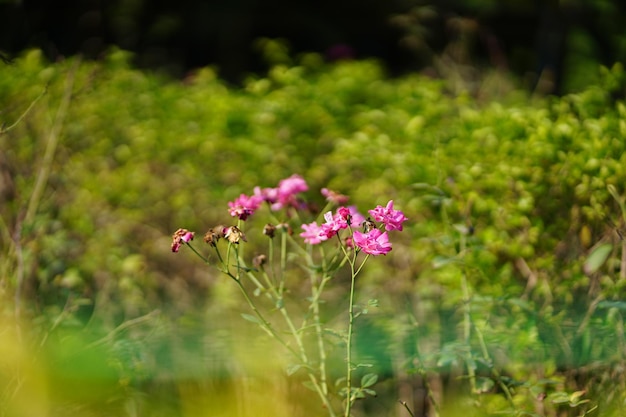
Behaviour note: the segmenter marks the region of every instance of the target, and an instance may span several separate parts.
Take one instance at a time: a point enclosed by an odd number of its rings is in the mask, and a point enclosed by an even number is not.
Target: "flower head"
[[[348,222],[346,218],[339,212],[334,215],[330,211],[324,214],[325,223],[321,225],[322,233],[327,237],[325,238],[330,238],[338,233],[340,230],[348,228]]]
[[[278,188],[262,188],[258,186],[254,188],[254,195],[262,200],[272,204],[276,203],[278,199]]]
[[[305,180],[297,174],[291,175],[291,177],[281,180],[276,190],[276,201],[271,206],[272,210],[279,210],[285,207],[291,206],[297,208],[302,208],[303,204],[296,196],[299,192],[304,192],[308,190],[308,186]]]
[[[282,197],[287,197],[301,192],[305,192],[308,190],[308,186],[305,180],[301,176],[294,174],[288,178],[284,179],[279,182],[278,191],[278,195],[279,199]]]
[[[229,212],[231,216],[236,217],[244,221],[252,214],[258,209],[263,200],[259,195],[248,196],[242,193],[235,201],[228,203],[229,207]]]
[[[225,233],[226,227],[222,225],[218,225],[208,230],[204,236],[204,242],[210,245],[215,247],[220,238],[223,238]]]
[[[171,247],[172,252],[178,252],[183,243],[187,243],[192,240],[194,236],[194,232],[191,232],[186,229],[179,228],[172,236],[173,239]]]
[[[234,244],[239,244],[241,240],[242,241],[247,242],[246,236],[245,235],[239,228],[235,226],[230,226],[232,227],[229,227],[225,230],[224,237],[230,242]]]
[[[342,206],[338,208],[337,213],[340,216],[346,221],[348,225],[351,225],[351,221],[352,215],[350,209]]]
[[[338,205],[342,205],[346,204],[349,200],[349,197],[342,194],[336,192],[327,188],[323,188],[321,189],[321,193],[326,199],[326,200],[330,202]]]
[[[373,229],[366,233],[355,231],[353,237],[353,244],[362,249],[365,253],[376,256],[377,255],[385,255],[393,248],[389,241],[387,232],[382,232],[378,229]]]
[[[322,242],[329,238],[323,233],[323,229],[315,221],[309,224],[302,224],[301,228],[305,231],[299,234],[304,239],[305,243],[314,245]]]
[[[402,223],[407,220],[407,219],[402,211],[396,210],[393,209],[393,200],[391,200],[387,203],[386,207],[378,206],[374,209],[369,211],[369,213],[376,221],[381,222],[385,225],[385,230],[389,231],[393,230],[397,230],[402,231]]]

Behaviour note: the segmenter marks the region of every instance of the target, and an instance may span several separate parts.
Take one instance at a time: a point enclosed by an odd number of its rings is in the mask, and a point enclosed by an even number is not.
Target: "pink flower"
[[[229,212],[231,216],[236,217],[240,219],[245,221],[254,211],[258,209],[263,200],[259,195],[248,196],[242,193],[235,201],[228,203],[229,207]]]
[[[323,229],[315,222],[313,222],[309,224],[304,224],[300,227],[305,230],[299,235],[304,239],[305,243],[314,245],[322,242],[328,239],[323,233]]]
[[[342,206],[337,209],[337,214],[347,221],[348,223],[350,218],[351,219],[352,216],[349,208],[345,207]]]
[[[355,231],[353,235],[353,241],[356,246],[362,249],[365,253],[376,256],[381,254],[385,255],[393,248],[389,241],[387,232],[382,232],[378,229],[373,229],[366,233]]]
[[[254,188],[254,195],[261,199],[271,204],[275,203],[278,199],[278,188],[264,188],[262,189],[258,186]]]
[[[322,188],[321,193],[326,199],[328,201],[338,205],[343,205],[347,203],[349,199],[349,197],[342,194],[340,194],[334,191],[327,188]]]
[[[339,231],[348,227],[348,223],[346,219],[342,215],[338,213],[334,215],[330,211],[324,214],[325,223],[321,225],[322,233],[326,238],[330,238],[338,233]]]
[[[178,252],[183,243],[187,243],[192,240],[194,236],[194,232],[191,232],[186,229],[178,229],[172,236],[173,239],[171,247],[172,252]]]
[[[279,210],[284,207],[292,206],[296,208],[301,208],[302,204],[296,197],[297,193],[308,191],[308,186],[305,180],[297,174],[293,174],[291,177],[281,180],[278,186],[275,190],[276,197],[271,206],[272,210]]]
[[[291,195],[296,194],[301,192],[305,192],[308,190],[308,186],[305,180],[300,176],[294,173],[291,177],[281,180],[278,187],[279,195],[279,200],[281,195]]]
[[[394,230],[403,231],[402,224],[407,219],[402,211],[396,210],[393,209],[393,200],[390,200],[384,208],[379,205],[374,210],[369,210],[369,214],[377,221],[385,224],[385,230],[389,231]]]

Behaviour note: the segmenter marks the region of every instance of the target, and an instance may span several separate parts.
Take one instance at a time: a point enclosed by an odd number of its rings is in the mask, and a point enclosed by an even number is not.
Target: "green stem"
[[[470,360],[469,356],[471,356],[470,342],[471,334],[471,309],[468,285],[466,276],[463,272],[461,280],[461,283],[463,294],[464,314],[463,329],[465,343],[468,350],[467,352],[468,358],[466,358],[467,369],[472,393],[477,393],[475,370]]]
[[[270,325],[263,317],[254,304],[252,300],[244,290],[240,280],[236,279],[238,285],[244,294],[248,303],[259,318],[263,323],[263,328],[267,331],[283,345],[289,350],[291,354],[305,366],[309,379],[324,405],[328,409],[330,417],[336,416],[328,397],[328,390],[326,381],[325,366],[323,367],[324,371],[320,375],[320,381],[311,370],[309,361],[305,346],[300,333],[296,328],[291,318],[282,301],[282,294],[284,290],[284,273],[286,265],[286,239],[283,237],[281,253],[280,285],[278,289],[273,285],[269,277],[265,271],[261,272],[270,292],[266,294],[278,302],[277,307],[288,327],[290,332],[298,347],[299,353],[295,350],[287,345],[273,330]],[[263,288],[261,284],[252,273],[248,271],[246,275],[260,288]],[[245,269],[244,261],[239,257],[237,257],[238,261],[237,268],[241,271],[242,264]],[[271,243],[270,244],[270,254],[273,254]],[[288,235],[284,232],[283,236]]]
[[[326,364],[326,356],[325,345],[323,337],[323,331],[321,325],[319,302],[319,299],[326,283],[331,278],[327,276],[324,276],[320,284],[316,289],[314,286],[314,295],[312,303],[316,335],[318,347],[319,355],[320,356],[319,361],[320,381],[325,394],[328,394]]]
[[[493,364],[481,331],[475,324],[474,329],[479,341],[483,355],[483,357],[486,361],[486,362],[491,364],[491,372],[494,378],[504,393],[508,401],[514,410],[516,407],[511,392],[503,381],[500,373]]]
[[[187,246],[200,258],[208,265],[210,265],[210,263],[207,257],[206,257],[200,253],[199,252],[195,247],[188,242],[186,242]],[[219,252],[218,255],[219,257]],[[221,257],[220,258],[221,260]]]
[[[252,300],[249,296],[240,280],[231,274],[227,274],[237,283],[237,285],[244,297],[249,306],[259,320],[260,327],[269,335],[275,339],[283,346],[292,354],[296,357],[299,357],[298,353],[286,342],[280,336],[272,327],[270,323],[269,323],[258,309]]]
[[[355,282],[356,274],[354,268],[354,260],[350,262],[351,268],[351,282],[349,302],[349,318],[347,339],[346,354],[347,369],[346,370],[346,386],[347,390],[346,397],[346,405],[344,417],[348,417],[350,416],[352,401],[352,386],[351,382],[352,378],[352,356],[351,352],[352,348],[352,342],[354,318],[354,304]]]

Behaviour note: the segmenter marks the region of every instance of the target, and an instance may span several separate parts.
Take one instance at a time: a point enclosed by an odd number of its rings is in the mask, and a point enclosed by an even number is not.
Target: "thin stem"
[[[188,242],[186,242],[187,246],[199,257],[208,265],[210,265],[210,263],[207,257],[206,257],[197,251],[194,246],[193,246]]]
[[[282,303],[277,306],[298,346],[299,352],[294,349],[285,341],[278,334],[257,308],[253,301],[245,290],[240,278],[240,274],[242,270],[246,270],[246,275],[253,281],[258,288],[264,289],[263,285],[256,278],[246,267],[245,262],[240,256],[239,247],[234,248],[236,261],[237,275],[235,276],[227,270],[225,271],[237,284],[250,307],[260,321],[260,325],[264,331],[274,338],[282,345],[296,358],[301,361],[306,368],[310,380],[315,390],[318,394],[324,405],[329,411],[330,417],[336,417],[328,396],[326,382],[320,383],[314,373],[310,371],[310,366],[305,347],[300,334],[293,323],[285,307]],[[281,268],[280,287],[278,290],[271,283],[267,274],[263,271],[263,275],[268,285],[269,292],[267,295],[278,300],[282,299],[282,294],[284,283],[284,276],[283,272],[286,266],[286,249],[281,249]],[[284,248],[286,245],[286,241],[284,238],[282,241]],[[229,242],[229,252],[231,245]]]
[[[352,348],[352,342],[354,318],[354,294],[356,274],[354,268],[354,261],[350,262],[351,270],[351,282],[349,302],[349,319],[347,339],[346,354],[347,369],[346,370],[346,386],[347,390],[346,397],[346,405],[344,417],[349,417],[352,403],[352,386],[351,382],[352,376],[352,356],[351,352]]]
[[[512,396],[511,392],[503,381],[499,372],[492,363],[492,361],[490,356],[485,342],[482,333],[478,327],[474,324],[474,328],[480,344],[484,358],[487,362],[492,364],[491,368],[491,372],[500,387],[505,394],[507,399],[513,408],[515,408],[515,403]]]
[[[463,326],[464,340],[468,350],[467,355],[472,356],[470,345],[472,320],[471,319],[471,304],[469,288],[467,280],[467,272],[464,267],[461,276],[461,285],[463,296],[464,315]],[[465,359],[472,393],[477,393],[476,382],[475,368],[469,357]],[[465,236],[461,233],[460,242],[459,254],[464,255],[466,247],[466,243]]]
[[[406,401],[400,401],[400,403],[407,411],[411,417],[415,417],[413,413],[409,407]]]
[[[285,280],[285,276],[284,272],[286,268],[287,246],[287,239],[288,233],[284,232],[281,235],[281,241],[280,266],[279,289],[278,291],[281,298],[284,291]]]
[[[78,58],[74,64],[66,80],[64,94],[58,109],[49,135],[40,170],[36,180],[35,186],[31,195],[27,209],[24,221],[27,225],[32,222],[35,215],[44,190],[47,184],[54,158],[54,156],[59,140],[60,134],[71,100],[76,71],[80,63]]]
[[[467,279],[465,273],[463,273],[461,279],[461,285],[463,293],[464,315],[463,326],[464,340],[468,350],[467,354],[471,356],[470,342],[471,334],[471,309]],[[477,393],[476,384],[475,367],[470,363],[469,356],[466,360],[467,369],[472,393]]]
[[[328,276],[324,276],[321,281],[318,287],[313,286],[313,292],[314,294],[312,304],[317,342],[320,359],[319,360],[319,367],[321,384],[325,394],[328,393],[326,368],[326,355],[325,346],[321,324],[319,302],[320,295],[323,291],[325,284],[329,281],[330,277]]]
[[[274,338],[282,345],[292,354],[296,357],[299,357],[299,354],[286,342],[282,338],[272,327],[270,323],[267,321],[263,315],[258,309],[246,291],[243,285],[239,279],[229,274],[237,284],[245,299],[249,306],[260,321],[260,326],[266,333]]]
[[[415,340],[415,356],[419,363],[418,373],[422,377],[424,386],[426,390],[428,398],[434,410],[433,417],[437,417],[440,415],[440,411],[439,406],[435,397],[430,383],[428,377],[425,367],[423,366],[424,362],[420,349],[419,340]],[[419,338],[418,324],[418,320],[410,310],[408,314],[412,321],[413,326],[416,328],[415,333]]]
[[[11,130],[17,126],[31,110],[40,99],[47,93],[48,88],[47,84],[43,90],[31,103],[28,107],[18,118],[13,124],[7,127],[2,127],[4,128],[0,129],[0,134],[3,134]]]

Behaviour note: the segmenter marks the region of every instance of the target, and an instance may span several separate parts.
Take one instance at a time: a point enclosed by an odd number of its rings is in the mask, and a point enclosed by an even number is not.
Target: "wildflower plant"
[[[376,393],[372,388],[378,377],[374,373],[363,374],[359,384],[355,384],[354,371],[363,364],[355,364],[352,357],[354,323],[359,314],[355,306],[355,280],[371,257],[388,254],[392,249],[389,232],[402,230],[402,225],[407,219],[402,211],[395,210],[392,201],[368,211],[369,217],[365,217],[353,206],[346,206],[349,197],[325,188],[320,191],[328,203],[312,222],[303,222],[300,217],[311,216],[312,205],[307,204],[301,195],[310,189],[303,178],[295,174],[288,178],[281,180],[276,188],[254,188],[252,195],[242,194],[228,205],[228,213],[236,220],[235,224],[214,226],[205,233],[203,241],[209,246],[209,254],[193,245],[194,232],[180,228],[174,233],[171,249],[177,253],[185,244],[206,263],[217,268],[237,285],[253,314],[243,314],[244,318],[257,324],[266,333],[284,347],[294,365],[289,367],[288,375],[302,370],[308,378],[306,385],[316,393],[330,416],[350,416],[354,401]],[[339,271],[348,270],[351,278],[344,330],[340,332],[345,352],[345,368],[335,382],[330,381],[327,352],[329,343],[321,312],[324,294]],[[309,304],[303,317],[294,318],[286,306],[285,297],[297,296],[287,286],[288,260],[296,259],[295,264],[307,273],[310,286],[306,300]],[[243,249],[243,243],[247,242],[246,231],[250,218],[265,206],[271,220],[262,229],[268,241],[266,253],[261,253],[248,260]],[[262,294],[272,300],[273,308],[264,312],[257,300]],[[276,328],[270,320],[279,314],[286,330]],[[275,240],[280,235],[279,251],[277,255]],[[305,343],[305,337],[311,336],[314,342],[310,344]],[[288,249],[295,253],[295,257],[287,257]],[[292,231],[296,228],[302,231],[297,234]],[[248,288],[251,284],[254,289],[251,294]]]

